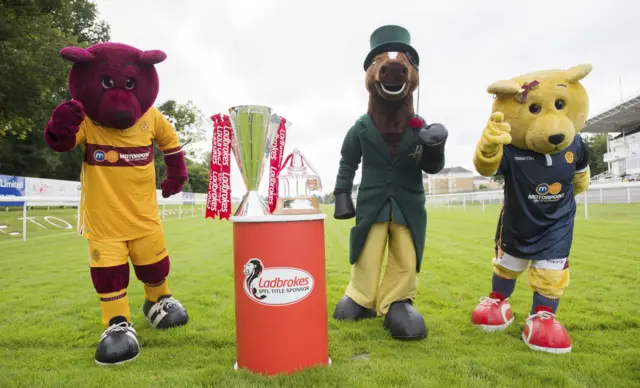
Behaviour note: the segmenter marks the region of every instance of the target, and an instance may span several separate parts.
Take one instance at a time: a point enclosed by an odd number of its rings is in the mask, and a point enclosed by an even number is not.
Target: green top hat
[[[370,38],[370,43],[371,49],[364,62],[364,66],[365,72],[370,65],[375,56],[381,53],[389,51],[395,51],[409,53],[415,63],[415,67],[417,68],[419,64],[419,56],[416,50],[411,45],[411,37],[408,30],[400,26],[394,25],[386,25],[378,28],[373,32]]]

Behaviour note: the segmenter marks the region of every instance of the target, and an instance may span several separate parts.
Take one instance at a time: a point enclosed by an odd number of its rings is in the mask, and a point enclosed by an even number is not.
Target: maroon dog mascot
[[[135,330],[132,326],[127,291],[129,280],[130,257],[137,277],[144,285],[145,302],[142,307],[143,314],[153,327],[163,329],[187,324],[188,318],[186,310],[170,293],[167,282],[170,264],[157,203],[153,141],[164,154],[167,176],[161,185],[164,198],[179,193],[188,177],[183,153],[175,129],[153,105],[159,91],[159,79],[154,65],[166,59],[166,54],[159,50],[143,51],[123,44],[99,43],[88,48],[66,47],[59,54],[73,63],[69,76],[69,89],[73,100],[62,103],[54,111],[44,131],[46,143],[56,152],[65,152],[82,145],[85,153],[81,174],[80,232],[88,240],[90,256],[90,272],[95,290],[99,294],[103,325],[107,327],[97,345],[95,359],[98,364],[116,364],[135,359],[140,352]]]

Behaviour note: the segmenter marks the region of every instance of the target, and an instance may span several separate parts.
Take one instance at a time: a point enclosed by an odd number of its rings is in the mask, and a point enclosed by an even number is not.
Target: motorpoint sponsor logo
[[[561,193],[562,187],[562,183],[556,182],[552,184],[542,183],[536,186],[535,194],[529,194],[528,199],[532,200],[535,202],[555,202],[561,199],[565,196],[565,193]]]
[[[114,150],[104,151],[100,150],[96,150],[93,155],[96,162],[102,162],[115,163],[120,160],[127,161],[134,161],[147,160],[150,155],[150,151],[134,153],[120,152]]]
[[[126,154],[120,153],[120,158],[127,160],[144,160],[148,158],[150,154],[151,153],[147,151],[147,152],[131,154]]]
[[[101,150],[96,150],[93,155],[95,161],[99,162],[103,162],[106,158],[105,152]]]

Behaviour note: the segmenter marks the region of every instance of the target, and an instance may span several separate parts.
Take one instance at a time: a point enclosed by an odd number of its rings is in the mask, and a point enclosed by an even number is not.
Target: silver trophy
[[[260,217],[270,215],[270,211],[258,192],[259,187],[262,177],[264,165],[269,162],[271,148],[281,120],[280,116],[273,113],[271,108],[264,106],[248,105],[229,108],[229,117],[233,131],[232,150],[247,190],[234,216],[239,217]]]

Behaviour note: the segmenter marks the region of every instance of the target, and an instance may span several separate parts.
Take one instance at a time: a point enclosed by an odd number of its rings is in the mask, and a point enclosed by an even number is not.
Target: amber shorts
[[[119,266],[128,263],[128,259],[131,258],[132,263],[137,266],[142,266],[154,264],[166,257],[168,253],[163,231],[159,231],[154,234],[137,239],[128,241],[107,241],[89,240],[89,256],[90,266],[95,268]]]

